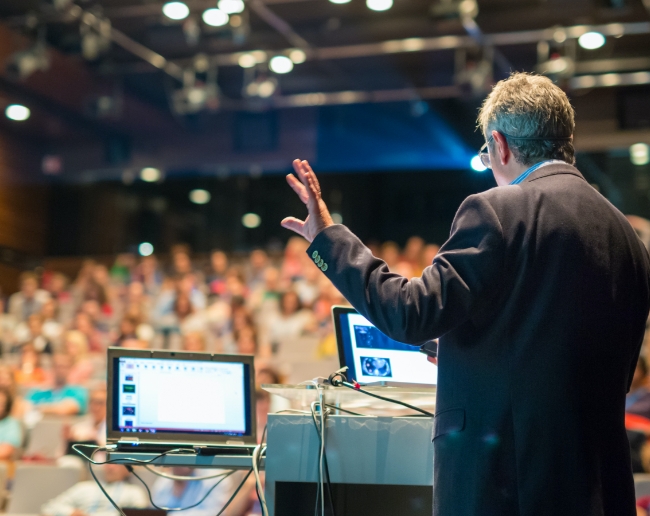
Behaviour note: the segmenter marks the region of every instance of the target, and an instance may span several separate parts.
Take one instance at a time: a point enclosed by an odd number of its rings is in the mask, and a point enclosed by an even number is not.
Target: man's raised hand
[[[307,207],[308,211],[308,215],[304,221],[298,219],[294,217],[287,217],[281,222],[282,226],[297,233],[310,242],[314,241],[313,240],[320,231],[334,224],[326,205],[322,198],[320,186],[315,174],[307,162],[295,159],[293,165],[296,175],[288,174],[286,178],[288,183]]]

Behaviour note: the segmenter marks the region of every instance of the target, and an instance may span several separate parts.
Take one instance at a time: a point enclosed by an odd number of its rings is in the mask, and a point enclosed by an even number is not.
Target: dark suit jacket
[[[351,304],[386,334],[398,341],[417,344],[440,336],[437,402],[434,424],[434,515],[439,516],[634,516],[635,510],[629,446],[624,425],[625,398],[638,357],[650,304],[649,259],[646,251],[624,216],[586,182],[576,168],[563,163],[540,168],[519,185],[499,187],[467,198],[457,212],[449,237],[430,267],[412,281],[391,273],[345,226],[335,225],[318,234],[308,251]]]

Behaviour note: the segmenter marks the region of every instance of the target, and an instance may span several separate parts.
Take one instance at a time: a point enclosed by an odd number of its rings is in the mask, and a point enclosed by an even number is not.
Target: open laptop
[[[119,451],[161,452],[173,448],[194,448],[206,454],[218,447],[219,452],[248,454],[256,444],[255,378],[253,357],[249,355],[221,355],[208,353],[140,350],[108,348],[108,361],[107,440],[109,444],[117,444]]]
[[[391,339],[382,333],[370,322],[353,308],[334,305],[332,312],[341,367],[347,366],[348,370],[346,374],[349,380],[355,380],[361,384],[370,384],[392,386],[432,386],[437,384],[437,367],[427,360],[427,356],[419,351],[419,347],[401,343]]]

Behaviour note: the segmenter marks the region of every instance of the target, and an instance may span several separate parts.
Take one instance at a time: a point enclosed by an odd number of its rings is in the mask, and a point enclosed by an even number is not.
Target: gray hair
[[[484,102],[479,112],[478,125],[486,137],[491,131],[495,130],[505,135],[517,162],[529,166],[544,159],[559,159],[571,164],[575,164],[575,152],[572,139],[575,126],[574,111],[565,93],[547,77],[525,73],[513,73],[510,77],[497,83]]]

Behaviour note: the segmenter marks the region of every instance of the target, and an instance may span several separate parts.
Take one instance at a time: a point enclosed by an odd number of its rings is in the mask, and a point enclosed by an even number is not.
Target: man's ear
[[[506,166],[510,159],[510,154],[511,154],[506,137],[497,131],[492,131],[492,135],[497,156],[501,165]]]

